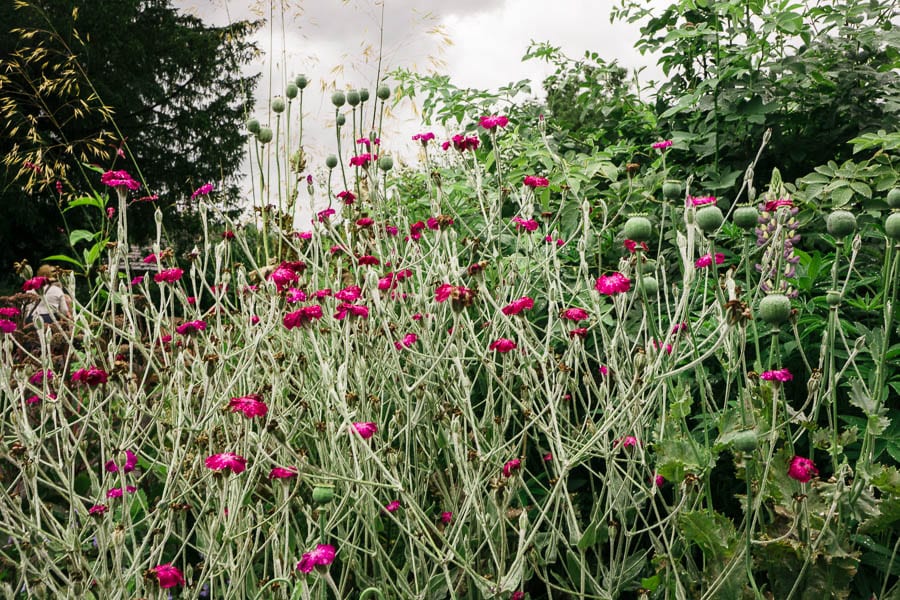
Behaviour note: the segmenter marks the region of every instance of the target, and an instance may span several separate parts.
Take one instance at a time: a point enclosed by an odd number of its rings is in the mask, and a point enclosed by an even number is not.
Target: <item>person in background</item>
[[[61,320],[69,320],[71,316],[68,299],[56,277],[56,268],[51,265],[43,264],[38,269],[36,276],[45,278],[46,282],[40,290],[29,290],[29,292],[42,297],[32,307],[29,312],[30,318],[40,318],[46,323],[51,323]]]

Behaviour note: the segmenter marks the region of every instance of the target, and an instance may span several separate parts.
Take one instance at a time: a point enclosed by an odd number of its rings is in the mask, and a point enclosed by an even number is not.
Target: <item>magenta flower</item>
[[[120,498],[123,496],[123,488],[113,488],[107,491],[106,495],[107,499]],[[125,491],[129,493],[133,493],[137,491],[137,487],[129,485],[125,487]]]
[[[441,230],[446,229],[454,224],[454,220],[448,216],[442,215],[437,216],[439,217],[429,217],[426,222],[427,227],[432,230]]]
[[[135,286],[142,284],[146,279],[146,275],[140,275],[135,277],[131,280],[130,284],[132,287]]]
[[[353,302],[360,298],[362,293],[362,288],[356,285],[352,285],[341,290],[334,294],[334,297],[339,300],[346,302]]]
[[[413,333],[407,333],[401,341],[395,342],[395,346],[397,350],[410,347],[413,344],[417,342],[418,338],[417,334]]]
[[[190,335],[206,329],[206,323],[201,320],[196,320],[194,321],[188,321],[176,327],[176,332],[181,335]]]
[[[385,227],[385,231],[388,236],[395,237],[399,234],[399,230],[398,227],[391,225],[386,225]]]
[[[560,314],[560,318],[577,322],[589,319],[589,314],[585,309],[574,307],[576,308],[570,308],[563,310]]]
[[[7,318],[12,318],[17,317],[20,313],[19,309],[15,307],[2,307],[0,310],[0,317]]]
[[[289,330],[301,326],[314,320],[322,319],[323,313],[321,306],[317,305],[312,305],[301,308],[284,316],[283,321],[284,326]]]
[[[364,255],[357,258],[359,265],[370,266],[376,266],[380,264],[380,260],[376,257],[371,255]]]
[[[587,335],[587,328],[575,328],[570,330],[568,334],[570,338],[574,338],[578,337],[584,339]]]
[[[307,296],[304,291],[296,288],[291,287],[286,291],[285,298],[287,302],[293,304],[299,302],[303,302],[307,300]]]
[[[356,201],[356,197],[351,191],[345,190],[338,193],[335,197],[340,200],[346,205],[351,205]]]
[[[639,442],[636,437],[632,436],[626,436],[622,438],[615,440],[613,444],[614,447],[620,444],[624,448],[635,447],[639,445]]]
[[[355,422],[351,424],[353,428],[363,439],[370,439],[378,430],[376,423],[372,422]]]
[[[504,128],[508,125],[509,121],[507,117],[503,116],[498,116],[482,116],[479,121],[480,126],[488,130],[496,130],[497,127]]]
[[[435,291],[435,300],[439,303],[443,303],[449,299],[455,303],[466,305],[470,304],[475,295],[475,291],[462,286],[455,286],[445,283],[437,287]]]
[[[412,141],[420,141],[423,146],[427,146],[427,142],[435,139],[435,134],[431,132],[422,133],[416,134],[411,137]]]
[[[316,566],[326,566],[331,564],[335,560],[336,551],[333,546],[325,544],[318,544],[315,550],[309,553],[304,553],[297,565],[297,570],[305,574],[311,573]]]
[[[514,341],[506,338],[499,338],[490,344],[489,350],[504,353],[510,352],[512,350],[518,348]]]
[[[191,196],[191,200],[193,200],[200,196],[208,195],[210,193],[215,189],[214,184],[210,183],[206,183],[194,191]]]
[[[525,596],[525,593],[520,590],[514,592],[513,593],[510,597],[510,600],[524,600]]]
[[[94,387],[101,384],[106,384],[108,381],[108,375],[104,370],[94,366],[90,366],[92,367],[79,369],[72,374],[71,378],[71,382]]]
[[[548,452],[549,453],[544,454],[542,458],[544,462],[552,462],[553,458],[553,457],[552,453]]]
[[[320,223],[324,223],[332,216],[336,214],[336,211],[332,208],[327,208],[317,213],[317,219]]]
[[[524,229],[527,231],[532,232],[538,229],[539,225],[537,221],[533,219],[524,219],[518,216],[515,216],[510,220],[514,223],[517,230]]]
[[[286,263],[281,263],[268,277],[268,279],[276,284],[276,288],[280,292],[296,283],[299,277],[297,269],[291,267],[291,265]],[[302,271],[305,267],[305,263],[299,270]]]
[[[784,198],[771,201],[765,202],[764,210],[768,212],[773,212],[782,207],[793,208],[792,200],[789,198]]]
[[[117,188],[123,187],[133,191],[140,188],[141,184],[133,179],[126,171],[122,170],[116,171],[107,171],[101,175],[101,183],[110,187]]]
[[[811,459],[798,456],[794,456],[790,463],[788,471],[788,476],[802,483],[806,483],[810,481],[812,477],[819,475],[819,472]]]
[[[649,250],[648,246],[646,242],[642,242],[639,244],[633,240],[629,239],[625,239],[623,244],[625,248],[630,252],[628,253],[634,254],[638,248],[640,248],[645,251]]]
[[[673,145],[673,140],[664,140],[662,141],[656,142],[651,145],[653,149],[661,150],[665,150]]]
[[[166,589],[178,586],[185,586],[185,581],[182,572],[176,567],[169,563],[165,563],[157,566],[150,570],[157,578],[160,588]]]
[[[154,275],[154,281],[157,283],[173,283],[181,279],[183,274],[183,270],[179,268],[169,268],[171,269],[166,269],[159,272]]]
[[[349,162],[350,166],[358,166],[364,168],[368,166],[371,161],[377,160],[377,156],[369,153],[365,153],[350,158]]]
[[[340,303],[337,308],[337,312],[332,316],[337,320],[343,320],[349,315],[359,317],[365,319],[369,317],[369,309],[366,305],[347,303]]]
[[[793,380],[793,376],[787,368],[783,368],[778,370],[767,371],[760,374],[760,379],[768,381],[774,381],[785,382]]]
[[[453,516],[453,512],[449,511],[443,511],[440,516],[441,523],[445,525],[449,525],[452,521]]]
[[[268,476],[269,479],[287,479],[299,476],[298,475],[298,469],[292,465],[287,467],[274,467],[270,472]]]
[[[229,403],[229,407],[232,413],[241,412],[246,418],[250,418],[258,416],[262,417],[266,415],[268,411],[268,407],[258,394],[251,394],[241,397],[232,397]]]
[[[394,500],[387,504],[384,508],[385,511],[392,513],[396,511],[400,508],[401,504],[399,500]]]
[[[502,473],[505,478],[510,478],[514,472],[518,471],[521,467],[521,459],[512,459],[504,464],[502,469]]]
[[[37,371],[29,377],[29,383],[36,385],[41,385],[45,379],[49,381],[53,379],[54,375],[53,371],[48,369],[49,370],[41,370]]]
[[[709,254],[705,254],[707,255],[702,256],[695,261],[695,267],[699,268],[703,268],[708,267],[713,263],[713,257]],[[724,261],[724,253],[715,253],[715,264],[722,264]]]
[[[717,202],[716,197],[710,196],[705,197],[688,197],[688,200],[692,206],[696,207],[714,204]]]
[[[368,217],[364,217],[357,219],[356,223],[355,223],[357,227],[362,228],[366,228],[371,226],[374,224],[374,220]]]
[[[602,275],[596,280],[595,289],[602,294],[611,296],[620,293],[626,292],[631,288],[631,283],[629,279],[620,273],[615,272],[610,275]]]
[[[127,473],[134,470],[138,461],[137,456],[129,450],[125,450],[125,454],[126,458],[124,463],[121,467],[122,472]],[[105,469],[109,472],[118,472],[120,469],[119,465],[113,460],[110,460],[105,463]]]
[[[608,366],[602,365],[598,368],[598,373],[602,376],[607,376],[609,372]]]
[[[665,483],[665,479],[662,475],[658,474],[655,474],[653,478],[653,482],[656,487],[662,487]]]
[[[356,140],[356,144],[364,145],[368,148],[370,148],[373,142],[367,137],[363,137]],[[374,138],[374,145],[380,145],[380,138]]]
[[[13,333],[17,328],[17,324],[10,320],[4,319],[0,319],[0,332],[7,334]]]
[[[448,141],[442,144],[442,149],[447,151],[452,144],[455,149],[460,152],[463,152],[467,150],[475,150],[479,147],[480,139],[476,136],[472,136],[466,137],[458,133],[451,138],[452,142]]]
[[[48,281],[46,277],[37,276],[27,280],[23,283],[22,291],[39,291]]]
[[[228,469],[234,474],[238,474],[244,471],[246,467],[246,458],[233,453],[221,453],[212,455],[205,459],[205,464],[207,468],[216,472]]]
[[[501,312],[506,315],[517,315],[521,313],[525,310],[529,310],[533,308],[534,302],[532,298],[526,296],[515,300],[501,309]]]
[[[543,177],[533,176],[524,176],[524,185],[529,187],[533,189],[539,187],[548,187],[549,183],[548,179]]]
[[[91,515],[102,515],[108,511],[108,506],[104,504],[95,504],[88,509],[88,513]]]
[[[677,334],[682,331],[686,331],[688,328],[688,324],[687,322],[683,322],[673,326],[672,330],[672,334]]]

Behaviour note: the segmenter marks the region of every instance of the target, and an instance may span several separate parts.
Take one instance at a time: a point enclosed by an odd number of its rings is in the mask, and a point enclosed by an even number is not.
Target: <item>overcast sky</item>
[[[492,89],[523,79],[532,79],[539,95],[539,83],[553,68],[539,60],[521,61],[531,41],[552,43],[573,59],[581,57],[587,49],[630,69],[647,67],[642,79],[660,78],[651,57],[641,56],[633,47],[639,35],[638,26],[625,23],[610,24],[610,12],[619,0],[455,0],[436,2],[405,0],[386,0],[383,9],[383,73],[402,66],[421,73],[448,74],[455,86]],[[284,81],[304,72],[311,82],[304,95],[304,143],[313,163],[321,163],[324,155],[335,152],[331,90],[365,87],[375,92],[382,19],[382,2],[374,0],[174,0],[175,6],[218,25],[242,19],[266,19],[255,38],[264,54],[252,69],[264,74],[258,89],[256,117],[264,124],[273,120],[268,111],[269,98],[283,93]],[[408,137],[422,129],[416,116],[401,107],[396,117],[384,124],[385,149],[400,155],[411,155],[417,147]],[[448,132],[431,127],[440,138]]]

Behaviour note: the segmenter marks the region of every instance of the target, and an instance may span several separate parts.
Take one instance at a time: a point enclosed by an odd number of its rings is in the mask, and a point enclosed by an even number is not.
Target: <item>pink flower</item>
[[[114,207],[107,207],[106,211],[108,219],[112,219],[114,217],[116,210]]]
[[[479,125],[484,128],[490,130],[494,130],[498,127],[505,128],[509,122],[508,118],[504,116],[482,116],[479,121]]]
[[[525,596],[524,592],[520,591],[516,591],[510,596],[510,600],[524,600]]]
[[[437,216],[439,217],[429,217],[426,222],[427,227],[432,230],[441,230],[446,229],[454,224],[454,220],[448,216],[442,215]]]
[[[222,231],[221,237],[226,240],[230,240],[235,239],[236,235],[235,234],[232,230],[227,230],[223,232]]]
[[[171,269],[166,269],[159,272],[154,275],[154,281],[157,283],[173,283],[181,279],[183,274],[183,270],[179,268],[169,268]]]
[[[0,319],[0,332],[7,334],[13,333],[17,328],[17,324],[10,320],[4,319]]]
[[[502,353],[506,353],[512,350],[518,348],[514,341],[506,338],[499,338],[490,344],[489,350],[498,352]]]
[[[472,136],[466,137],[458,133],[451,138],[453,147],[460,152],[463,152],[467,150],[476,150],[480,143],[480,139],[476,136]],[[446,150],[450,147],[451,143],[450,141],[442,143],[442,149]]]
[[[356,226],[360,228],[366,228],[371,226],[374,224],[374,220],[368,217],[361,217],[356,222]]]
[[[332,208],[327,208],[317,213],[317,218],[320,223],[324,223],[332,216],[336,214],[336,211]]]
[[[514,216],[511,220],[515,225],[517,230],[524,229],[527,231],[532,232],[538,229],[539,225],[538,222],[532,219],[524,219],[518,216]]]
[[[37,276],[27,280],[23,284],[22,291],[39,291],[48,281],[46,277]]]
[[[524,176],[524,185],[525,185],[533,189],[539,187],[548,187],[549,183],[548,179],[546,178],[535,176],[529,176]]]
[[[352,205],[356,199],[356,197],[351,191],[345,190],[338,193],[336,197],[340,200],[346,205]]]
[[[427,142],[435,139],[435,134],[431,132],[422,133],[416,134],[411,137],[412,141],[420,141],[424,147],[427,145]]]
[[[515,300],[501,309],[501,312],[506,315],[517,315],[525,310],[529,310],[533,308],[534,302],[532,298],[526,296]]]
[[[776,210],[781,207],[786,207],[790,208],[793,206],[791,198],[783,198],[785,199],[780,199],[766,202],[764,208],[765,212],[772,212]]]
[[[386,225],[385,227],[385,231],[388,236],[394,237],[398,235],[399,234],[399,230],[396,226],[390,225]]]
[[[138,460],[136,455],[129,450],[125,450],[126,459],[121,468],[122,472],[127,473],[132,471],[135,469]],[[105,469],[109,472],[117,472],[121,469],[114,460],[110,460],[105,463]]]
[[[387,504],[384,508],[386,512],[392,513],[396,511],[400,508],[401,504],[399,500],[394,500]]]
[[[576,308],[570,308],[563,310],[560,314],[560,318],[577,322],[589,319],[589,313],[585,309],[574,307]]]
[[[165,563],[155,567],[150,571],[156,575],[160,587],[164,589],[171,588],[179,585],[184,586],[185,582],[182,572],[176,567],[169,563]]]
[[[788,476],[802,483],[807,483],[813,477],[819,475],[819,472],[811,459],[798,456],[794,456],[791,461],[788,471]]]
[[[549,452],[544,455],[543,456],[542,458],[544,462],[551,462],[553,459],[553,454]]]
[[[365,265],[376,266],[380,264],[380,262],[378,258],[374,256],[370,255],[364,255],[357,258],[359,265]]]
[[[655,142],[650,146],[654,149],[661,150],[665,150],[673,145],[673,140],[662,140],[664,141]]]
[[[311,573],[316,566],[326,566],[331,564],[335,560],[336,551],[333,546],[325,544],[319,544],[313,552],[309,553],[304,553],[297,565],[297,570],[305,574]]]
[[[299,302],[303,302],[307,300],[307,296],[304,291],[296,288],[291,287],[287,291],[285,295],[286,302],[293,304]]]
[[[140,275],[135,277],[130,282],[131,286],[136,286],[141,284],[146,280],[146,276],[144,275]]]
[[[337,320],[342,320],[349,315],[347,314],[365,319],[369,317],[369,310],[367,306],[358,304],[342,303],[337,306],[337,312],[332,316]]]
[[[639,442],[636,437],[632,436],[626,436],[622,438],[615,440],[613,444],[614,447],[619,445],[620,443],[623,448],[635,447],[639,445]]]
[[[311,306],[307,306],[286,315],[283,319],[283,324],[288,330],[322,318],[323,314],[322,307],[316,304]]]
[[[82,368],[74,372],[71,377],[71,382],[94,387],[101,384],[106,384],[108,381],[108,375],[104,370],[94,366],[87,368]]]
[[[233,453],[222,453],[212,455],[205,459],[205,464],[208,469],[218,472],[228,468],[233,474],[238,474],[244,471],[246,467],[246,458]]]
[[[101,183],[110,187],[116,188],[123,187],[133,191],[140,188],[141,184],[133,179],[126,171],[122,170],[116,171],[107,171],[101,175]]]
[[[330,288],[322,288],[324,289],[317,290],[314,295],[315,295],[317,299],[321,300],[327,297],[330,297],[334,294]]]
[[[470,304],[475,295],[475,291],[462,286],[455,286],[445,283],[437,287],[435,291],[435,299],[438,303],[442,303],[449,299],[455,303],[458,302],[464,305]]]
[[[607,376],[609,372],[608,366],[602,365],[598,368],[598,373],[602,376]]]
[[[206,329],[206,322],[200,320],[186,322],[176,327],[176,333],[183,335],[190,335]]]
[[[413,333],[407,333],[401,341],[395,342],[395,347],[399,350],[410,347],[413,344],[417,342],[418,338],[417,334]]]
[[[629,239],[625,239],[623,244],[626,249],[633,255],[636,251],[638,247],[645,251],[649,250],[648,246],[646,242],[642,242],[639,244],[633,240]]]
[[[554,239],[553,236],[548,234],[543,240],[547,243],[554,243]],[[558,246],[563,246],[565,243],[563,239],[559,238],[555,239],[555,244]]]
[[[672,344],[668,343],[664,343],[658,340],[652,340],[652,345],[655,350],[662,350],[664,349],[667,354],[671,354],[673,350]]]
[[[368,166],[371,161],[377,160],[377,155],[373,155],[369,153],[365,153],[357,156],[351,157],[349,161],[350,166],[358,166],[364,168]]]
[[[572,338],[578,337],[581,338],[585,338],[587,334],[587,328],[575,328],[569,331],[569,337]]]
[[[662,487],[665,483],[665,479],[662,475],[658,474],[656,474],[653,478],[653,482],[656,487]]]
[[[520,469],[521,465],[521,459],[512,459],[504,464],[502,469],[502,473],[505,478],[510,478],[512,474]]]
[[[356,144],[364,145],[368,148],[370,148],[372,141],[367,137],[363,137],[356,140]],[[374,138],[374,145],[380,145],[380,138]]]
[[[107,499],[120,498],[123,496],[123,488],[112,488],[107,491],[106,495]],[[125,489],[128,493],[133,493],[137,491],[137,487],[128,485]]]
[[[688,325],[687,322],[683,322],[673,326],[672,330],[672,334],[677,334],[682,331],[686,331],[688,329]]]
[[[631,288],[631,283],[629,279],[620,273],[615,272],[610,275],[602,275],[596,280],[595,289],[602,294],[611,296],[620,293],[626,292]]]
[[[274,467],[270,472],[268,476],[269,479],[286,479],[296,477],[298,474],[298,469],[292,465],[287,467]]]
[[[214,190],[214,184],[210,183],[206,183],[194,191],[191,196],[191,200],[193,200],[200,196],[208,195],[210,193]]]
[[[247,418],[251,418],[257,416],[261,417],[266,415],[268,411],[268,407],[262,400],[260,395],[256,394],[251,394],[241,397],[232,397],[229,403],[229,407],[232,413],[241,412]]]
[[[17,317],[20,313],[19,309],[15,307],[0,307],[0,317],[9,318]]]
[[[706,197],[689,197],[689,201],[693,207],[708,205],[716,203],[716,198],[711,196]]]
[[[363,439],[370,439],[378,430],[376,423],[372,422],[355,422],[351,424],[353,428]]]
[[[793,376],[787,368],[783,368],[778,370],[767,371],[760,374],[760,379],[771,381],[787,382],[792,380]]]
[[[49,381],[53,379],[54,375],[53,371],[48,369],[49,370],[40,370],[36,372],[29,377],[29,383],[36,385],[41,385],[45,379]]]
[[[104,504],[98,504],[91,506],[88,510],[89,515],[102,515],[108,511],[108,506]]]
[[[703,268],[708,267],[713,263],[713,257],[709,254],[705,254],[707,255],[702,256],[695,261],[695,267],[699,268]],[[724,254],[720,253],[715,253],[715,264],[722,264],[724,261]]]
[[[280,292],[289,287],[298,281],[299,277],[296,271],[281,263],[268,277],[268,279],[276,284],[276,289]]]
[[[440,516],[441,523],[448,526],[452,522],[453,514],[451,511],[443,511]]]
[[[353,302],[360,298],[362,291],[361,286],[353,285],[345,288],[334,294],[334,297],[339,300],[346,302]]]

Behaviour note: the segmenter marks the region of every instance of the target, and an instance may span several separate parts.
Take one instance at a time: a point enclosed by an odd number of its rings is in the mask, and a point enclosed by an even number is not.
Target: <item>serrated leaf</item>
[[[876,415],[877,407],[876,403],[869,394],[862,380],[858,379],[854,379],[851,384],[851,388],[849,396],[850,403],[864,412],[868,416]]]
[[[678,524],[686,540],[697,545],[708,558],[718,560],[726,558],[732,554],[733,544],[736,538],[733,524],[730,520],[718,513],[708,510],[686,511],[678,516]]]

